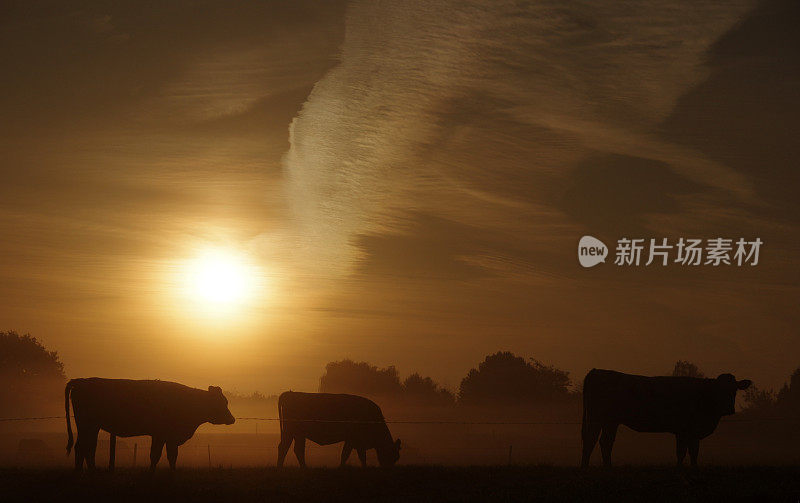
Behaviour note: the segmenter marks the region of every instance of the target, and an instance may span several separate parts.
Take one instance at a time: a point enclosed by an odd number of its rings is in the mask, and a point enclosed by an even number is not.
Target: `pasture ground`
[[[78,475],[67,469],[0,469],[0,502],[59,501],[133,501],[149,503],[157,501],[181,502],[266,501],[270,502],[361,501],[478,501],[505,502],[530,501],[800,501],[800,467],[737,466],[733,467],[707,466],[694,471],[662,466],[623,466],[607,470],[597,467],[584,471],[573,467],[529,466],[482,466],[478,467],[400,466],[390,469],[349,467],[345,469],[329,468],[221,468],[215,469],[179,468],[173,477],[162,467],[152,478],[142,469],[122,469],[112,474],[104,471]]]

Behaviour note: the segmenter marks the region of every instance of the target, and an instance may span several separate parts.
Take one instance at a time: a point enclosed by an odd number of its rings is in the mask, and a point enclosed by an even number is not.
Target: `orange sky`
[[[347,357],[428,375],[452,387],[487,354],[503,348],[569,370],[577,378],[594,366],[647,374],[668,372],[676,359],[692,359],[708,374],[730,371],[766,387],[777,386],[798,366],[798,275],[797,128],[800,41],[787,12],[798,7],[789,1],[702,3],[672,0],[565,6],[553,0],[520,7],[511,2],[273,2],[195,7],[180,2],[148,7],[91,2],[81,9],[45,1],[9,7],[0,24],[3,54],[0,219],[0,328],[29,332],[60,353],[69,376],[160,378],[243,391],[314,390],[326,362]],[[612,244],[620,237],[760,238],[765,242],[758,267],[580,268],[575,257],[577,240],[586,233]],[[209,248],[245,257],[260,287],[245,303],[222,315],[184,295],[183,267]]]

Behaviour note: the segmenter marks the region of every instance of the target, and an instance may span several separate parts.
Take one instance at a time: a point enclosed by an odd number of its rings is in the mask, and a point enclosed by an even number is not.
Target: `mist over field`
[[[316,0],[116,2],[92,0],[77,5],[35,0],[6,2],[0,15],[0,133],[0,500],[314,500],[428,501],[615,500],[797,500],[800,458],[800,316],[800,216],[798,166],[800,155],[800,3],[795,0]],[[684,243],[702,247],[693,265]]]
[[[584,413],[581,380],[560,369],[503,351],[487,357],[465,375],[455,393],[420,374],[402,375],[394,367],[380,368],[368,363],[345,360],[328,363],[320,374],[318,391],[326,393],[349,393],[370,398],[379,404],[393,437],[403,439],[402,460],[403,465],[531,465],[576,466],[581,452],[581,425]],[[701,461],[705,465],[794,465],[798,462],[795,429],[800,417],[800,372],[798,368],[780,390],[756,389],[738,395],[737,414],[723,418],[715,433],[702,441]],[[26,411],[28,420],[0,420],[0,467],[47,468],[71,466],[73,458],[63,455],[64,440],[63,377],[57,374],[59,362],[37,366],[38,378],[7,372],[3,381],[26,399],[20,400],[13,393],[1,397],[0,406],[4,411]],[[280,438],[278,396],[256,393],[244,395],[228,392],[229,408],[237,423],[224,427],[205,424],[180,449],[180,466],[197,468],[275,466]],[[674,434],[638,433],[624,427],[620,430],[615,447],[615,462],[620,465],[671,465],[674,461]],[[148,466],[149,437],[118,438],[116,443],[116,467],[123,469]],[[306,462],[313,467],[338,467],[342,444],[323,446],[307,441]],[[679,361],[668,375],[702,376],[702,370],[691,362]],[[109,462],[109,436],[101,430],[97,450],[97,464],[102,467]],[[374,452],[367,455],[369,465],[378,465]],[[287,464],[295,467],[297,462],[290,453]]]

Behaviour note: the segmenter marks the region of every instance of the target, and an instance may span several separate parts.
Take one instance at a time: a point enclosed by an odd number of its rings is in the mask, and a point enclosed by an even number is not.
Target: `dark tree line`
[[[347,359],[328,363],[320,379],[319,392],[358,394],[407,406],[495,408],[579,403],[580,394],[567,372],[532,358],[526,358],[504,351],[489,355],[475,368],[471,369],[461,381],[457,390],[448,390],[432,379],[415,372],[402,379],[394,366],[381,368],[366,362],[357,362]],[[12,331],[0,332],[0,379],[4,383],[0,390],[0,409],[7,411],[3,415],[14,415],[17,409],[30,413],[58,409],[66,377],[63,364],[55,351],[49,351],[33,336]],[[759,416],[800,417],[800,367],[778,391],[751,386],[744,394],[744,413]],[[259,409],[264,403],[276,401],[277,397],[256,394],[230,397],[248,408]],[[691,361],[677,360],[671,374],[675,376],[704,377],[704,373]]]
[[[776,392],[770,389],[763,389],[756,386],[751,386],[746,392],[747,405],[744,412],[757,416],[770,417],[796,417],[800,416],[800,367],[793,372],[787,382]]]
[[[524,358],[507,351],[489,355],[475,368],[471,369],[461,381],[457,390],[453,392],[442,387],[430,378],[414,373],[402,381],[395,367],[379,368],[366,362],[357,362],[345,360],[329,363],[320,381],[319,392],[351,393],[386,399],[402,399],[406,403],[431,406],[512,407],[562,404],[579,402],[580,394],[568,372],[543,363],[533,358]],[[798,368],[778,393],[753,386],[745,392],[741,402],[746,413],[752,414],[794,417],[800,415],[800,368]],[[670,375],[702,378],[706,376],[695,363],[684,360],[677,360]]]
[[[373,397],[387,398],[419,405],[436,406],[448,406],[455,404],[455,397],[453,393],[437,384],[429,377],[424,377],[415,372],[401,382],[398,372],[394,366],[379,368],[366,362],[356,362],[346,359],[341,361],[331,362],[327,364],[323,375],[320,379],[319,391],[327,393],[350,393]]]
[[[800,417],[800,367],[793,372],[787,382],[776,392],[770,389],[764,389],[754,385],[744,391],[743,412],[748,415],[764,417]],[[704,373],[695,364],[688,361],[679,360],[675,364],[672,375],[677,376],[704,377]]]
[[[414,372],[402,381],[395,367],[379,368],[366,362],[357,362],[346,360],[328,363],[320,382],[319,392],[351,393],[380,398],[386,398],[426,406],[452,406],[456,405],[475,406],[510,406],[526,403],[554,402],[567,399],[574,395],[570,390],[571,383],[568,372],[544,364],[532,358],[526,359],[509,352],[500,352],[487,356],[477,368],[471,369],[462,380],[456,393],[441,386],[430,378]]]

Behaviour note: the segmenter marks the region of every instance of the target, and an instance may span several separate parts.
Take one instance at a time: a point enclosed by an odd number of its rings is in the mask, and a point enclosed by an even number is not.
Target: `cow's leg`
[[[82,433],[78,433],[83,437],[83,454],[85,462],[86,462],[87,470],[94,471],[96,467],[95,464],[95,460],[97,444],[97,439],[99,432],[99,427],[84,427]]]
[[[110,432],[109,443],[109,471],[114,471],[115,465],[116,439],[116,435]]]
[[[618,425],[616,424],[606,424],[602,426],[602,431],[599,442],[601,448],[604,466],[609,467],[611,466],[611,457],[613,445],[616,436]]]
[[[152,437],[151,443],[150,458],[150,472],[153,473],[154,472],[159,461],[161,456],[165,441],[162,439],[156,437]]]
[[[84,447],[83,434],[79,424],[78,423],[78,419],[76,416],[76,441],[74,445],[75,466],[75,470],[79,472],[82,471],[85,458],[84,453]]]
[[[81,472],[83,468],[84,458],[82,447],[82,443],[78,441],[75,444],[74,451],[75,461],[74,463],[75,471]]]
[[[341,454],[340,468],[341,467],[345,467],[352,450],[352,446],[349,442],[345,441]]]
[[[688,445],[687,440],[683,435],[676,434],[676,450],[677,464],[679,467],[683,465],[683,461],[685,457],[687,450]]]
[[[178,454],[178,443],[174,442],[166,442],[166,448],[167,456],[170,468],[170,469],[174,471],[176,467],[176,463]]]
[[[581,466],[585,468],[589,466],[589,463],[592,452],[600,434],[601,428],[601,424],[584,421],[582,428],[582,457]]]
[[[697,464],[697,460],[699,451],[699,439],[695,437],[688,440],[688,447],[690,458],[691,466],[696,468]]]
[[[357,453],[362,466],[363,469],[367,466],[366,449],[362,447],[358,447],[360,448],[357,448]]]
[[[278,454],[277,465],[279,468],[283,466],[285,459],[292,442],[293,437],[286,433],[282,431],[281,434],[281,438],[280,442],[278,446]]]
[[[305,437],[295,437],[294,442],[294,452],[301,467],[306,467],[305,458]]]

